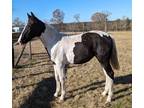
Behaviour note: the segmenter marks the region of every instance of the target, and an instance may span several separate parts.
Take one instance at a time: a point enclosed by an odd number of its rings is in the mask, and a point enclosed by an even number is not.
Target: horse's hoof
[[[64,99],[61,99],[60,97],[59,102],[60,103],[64,102]]]
[[[58,95],[57,92],[56,94],[55,92],[54,97],[56,97],[57,99]]]
[[[111,98],[108,97],[105,103],[106,104],[112,103],[111,102]]]
[[[107,93],[104,91],[104,93],[103,91],[101,95],[104,97],[105,97]]]
[[[64,97],[60,97],[59,100],[60,104],[62,102],[64,102]]]

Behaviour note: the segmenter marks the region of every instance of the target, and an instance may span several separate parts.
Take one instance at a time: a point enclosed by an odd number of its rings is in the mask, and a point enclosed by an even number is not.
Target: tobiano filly
[[[30,41],[35,37],[39,37],[42,42],[47,50],[51,60],[53,63],[55,75],[56,85],[56,90],[54,96],[57,97],[60,90],[61,90],[61,92],[60,101],[64,100],[65,96],[65,83],[66,65],[71,64],[81,64],[86,62],[90,60],[91,58],[96,57],[101,65],[103,69],[104,73],[106,77],[106,80],[104,92],[102,94],[104,97],[107,93],[108,95],[106,102],[111,102],[111,100],[113,93],[113,87],[114,73],[112,67],[115,69],[119,69],[119,64],[117,56],[117,52],[115,42],[113,38],[108,34],[104,32],[100,31],[92,31],[84,33],[78,35],[68,36],[64,36],[60,33],[53,27],[51,25],[47,24],[44,23],[40,20],[31,12],[31,15],[27,14],[28,16],[28,21],[23,30],[17,42],[23,45]]]

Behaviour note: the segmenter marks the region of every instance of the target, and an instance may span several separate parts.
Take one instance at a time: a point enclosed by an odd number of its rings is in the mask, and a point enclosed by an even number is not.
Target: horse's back
[[[88,61],[94,56],[101,55],[105,56],[109,51],[111,47],[111,38],[108,34],[104,32],[99,32],[92,31],[78,35],[70,36],[64,36],[61,40],[57,47],[58,47],[57,50],[60,50],[56,52],[61,52],[63,57],[64,55],[66,59],[66,62],[75,64],[79,64],[84,63]]]
[[[73,50],[74,52],[74,63],[81,63],[89,61],[93,56],[98,56],[96,55],[105,56],[108,52],[109,54],[109,52],[111,48],[111,39],[110,35],[109,37],[107,33],[103,32],[96,32],[90,31],[92,32],[88,32],[84,34],[81,36],[82,40],[83,41],[75,43],[75,46]]]

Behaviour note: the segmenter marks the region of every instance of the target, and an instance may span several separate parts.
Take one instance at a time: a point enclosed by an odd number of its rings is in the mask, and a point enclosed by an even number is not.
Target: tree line
[[[64,17],[65,15],[63,11],[59,9],[57,9],[52,12],[52,17],[49,21],[47,20],[43,21],[46,23],[49,23],[56,27],[59,31],[66,32],[79,32],[84,31],[95,30],[112,31],[121,31],[126,30],[124,31],[131,30],[132,30],[132,20],[127,17],[122,17],[121,19],[117,19],[112,21],[109,20],[109,17],[113,14],[107,11],[99,12],[95,12],[91,17],[91,21],[89,22],[81,22],[80,19],[80,14],[78,13],[73,16],[74,21],[71,23],[64,23]],[[24,26],[24,23],[18,18],[17,18],[13,20],[13,26]]]
[[[118,19],[113,21],[108,21],[107,23],[107,27],[104,26],[106,25],[99,23],[101,22],[82,22],[72,23],[68,23],[52,24],[52,25],[57,28],[57,30],[64,32],[80,32],[85,31],[96,30],[100,30],[105,31],[105,29],[107,29],[106,31],[128,31],[132,30],[132,21],[129,19],[124,20],[122,19]]]

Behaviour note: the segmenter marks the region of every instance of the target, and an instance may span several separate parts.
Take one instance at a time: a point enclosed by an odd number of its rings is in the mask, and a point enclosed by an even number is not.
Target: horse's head
[[[23,30],[21,33],[21,34],[18,40],[18,43],[22,44],[26,44],[28,42],[32,40],[32,38],[41,36],[41,35],[45,30],[45,24],[40,20],[31,12],[31,15],[27,14],[28,18],[28,21]]]

